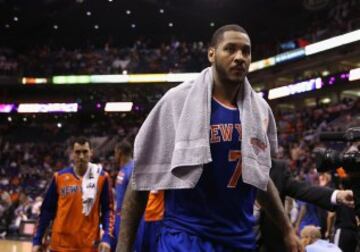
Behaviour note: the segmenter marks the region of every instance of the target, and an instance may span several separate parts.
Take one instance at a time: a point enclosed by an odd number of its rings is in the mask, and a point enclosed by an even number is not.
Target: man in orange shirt
[[[60,171],[55,173],[52,181],[44,199],[36,232],[33,239],[33,252],[43,251],[42,240],[44,234],[51,221],[53,221],[51,235],[50,250],[60,252],[109,252],[112,238],[114,221],[113,198],[111,187],[110,177],[101,167],[90,162],[92,155],[92,151],[90,141],[84,138],[77,138],[72,145],[72,157],[73,165]],[[104,233],[100,241],[100,224],[101,222]]]

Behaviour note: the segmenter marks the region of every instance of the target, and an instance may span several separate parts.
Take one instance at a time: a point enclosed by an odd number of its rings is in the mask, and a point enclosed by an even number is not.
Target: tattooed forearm
[[[120,231],[116,248],[116,252],[131,252],[135,239],[139,223],[142,216],[147,203],[148,193],[147,191],[133,191],[130,185],[127,188],[124,199],[121,212],[121,220]]]
[[[282,203],[278,192],[272,180],[270,179],[266,192],[264,191],[258,191],[257,198],[258,201],[268,217],[280,228],[283,233],[285,233],[292,229],[292,227],[288,217],[286,215],[283,204]]]

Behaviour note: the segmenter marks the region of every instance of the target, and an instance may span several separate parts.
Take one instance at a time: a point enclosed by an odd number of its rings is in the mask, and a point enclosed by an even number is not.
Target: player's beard
[[[242,84],[244,81],[244,77],[241,77],[233,79],[229,78],[231,75],[230,71],[227,71],[225,67],[217,60],[215,58],[215,69],[217,72],[218,77],[222,83],[226,84],[235,85],[235,86],[238,85]]]

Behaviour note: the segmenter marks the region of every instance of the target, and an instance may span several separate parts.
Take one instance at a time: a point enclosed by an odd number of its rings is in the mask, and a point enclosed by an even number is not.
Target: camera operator
[[[347,143],[351,142],[352,144],[348,150],[343,152],[339,152],[335,150],[331,149],[321,149],[315,150],[317,167],[318,171],[322,172],[331,170],[334,171],[341,166],[343,168],[348,176],[349,180],[350,187],[353,192],[354,196],[355,207],[354,212],[358,219],[360,216],[360,151],[359,147],[360,135],[360,127],[356,128],[348,128],[345,132],[326,132],[320,134],[320,140],[324,141],[343,142]],[[357,244],[355,252],[360,252],[360,230],[358,225],[357,227]]]

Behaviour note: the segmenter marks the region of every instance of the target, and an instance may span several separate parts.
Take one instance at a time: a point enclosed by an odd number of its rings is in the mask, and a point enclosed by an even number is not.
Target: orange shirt
[[[163,219],[164,211],[164,191],[151,191],[149,194],[148,200],[145,211],[144,218],[145,221],[158,221]]]
[[[78,252],[96,251],[100,240],[100,213],[104,232],[102,240],[110,244],[111,237],[113,232],[114,219],[113,204],[113,199],[110,181],[108,174],[102,171],[99,177],[97,187],[97,195],[92,209],[89,215],[85,216],[82,212],[82,180],[75,175],[72,168],[67,168],[55,174],[53,181],[48,191],[41,208],[41,213],[38,227],[33,242],[35,244],[41,244],[41,238],[50,220],[53,219],[52,232],[50,246],[51,250],[65,252]]]

